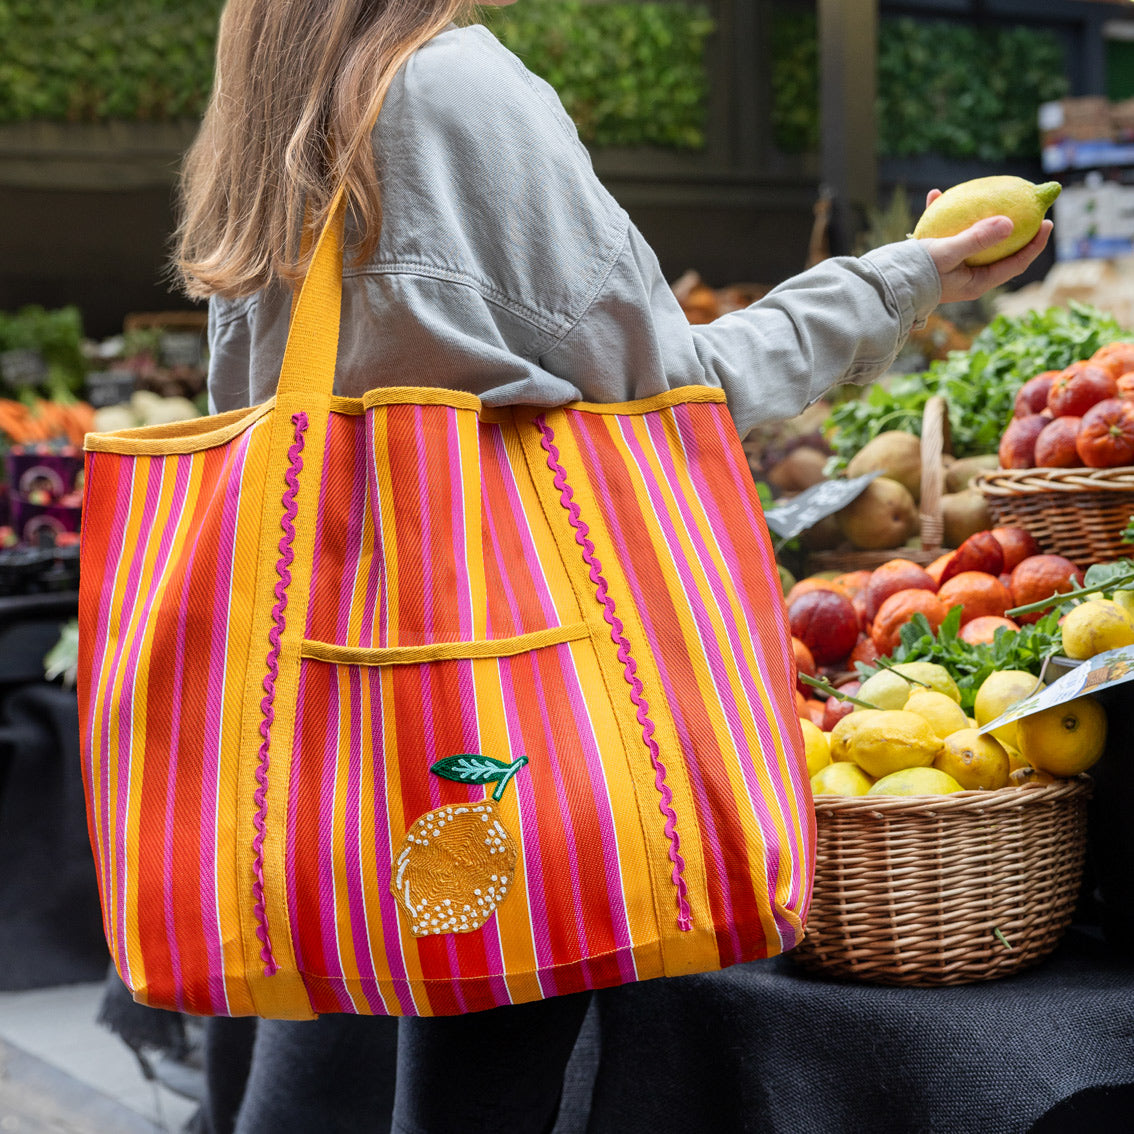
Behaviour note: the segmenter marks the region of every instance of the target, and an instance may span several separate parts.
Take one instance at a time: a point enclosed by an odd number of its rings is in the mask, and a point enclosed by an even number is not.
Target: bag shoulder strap
[[[310,265],[294,305],[277,390],[277,397],[308,392],[330,396],[333,390],[341,314],[343,241],[345,209],[345,188],[340,187],[332,200],[327,221],[317,241]]]

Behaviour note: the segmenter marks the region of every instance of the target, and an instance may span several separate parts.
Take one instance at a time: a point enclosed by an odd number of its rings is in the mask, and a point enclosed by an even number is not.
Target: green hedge
[[[211,87],[216,24],[224,0],[0,0],[0,123],[34,120],[82,122],[105,120],[166,120],[198,116]]]
[[[880,154],[899,158],[932,153],[950,159],[996,160],[1033,158],[1040,152],[1035,112],[1039,103],[1063,97],[1068,91],[1062,47],[1053,32],[1022,27],[985,30],[949,22],[882,19],[879,26],[877,116]],[[818,50],[816,20],[811,15],[779,13],[773,22],[773,130],[776,143],[785,152],[814,152],[819,144]]]
[[[600,147],[650,145],[672,148],[703,148],[708,85],[704,46],[714,26],[706,7],[659,3],[594,3],[587,0],[522,0],[511,7],[483,10],[485,21],[511,50],[557,90],[585,142]]]
[[[200,115],[211,85],[216,22],[224,0],[0,0],[0,122],[29,121],[169,120]],[[675,148],[703,147],[707,82],[703,52],[714,25],[705,6],[674,3],[592,2],[585,0],[524,0],[511,9],[483,8],[481,17],[526,64],[556,88],[587,142],[597,146],[654,145]]]

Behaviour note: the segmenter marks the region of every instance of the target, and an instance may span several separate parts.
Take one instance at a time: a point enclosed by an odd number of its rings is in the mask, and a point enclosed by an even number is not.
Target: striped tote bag
[[[118,971],[139,1002],[196,1014],[304,1018],[323,1013],[450,1015],[638,980],[721,968],[791,948],[801,935],[814,861],[813,816],[795,701],[793,659],[773,555],[748,467],[719,390],[693,386],[635,403],[496,409],[463,392],[380,386],[358,400],[332,395],[341,293],[342,208],[324,233],[297,303],[276,397],[257,407],[171,425],[88,435],[81,567],[79,687],[84,785],[106,937]]]

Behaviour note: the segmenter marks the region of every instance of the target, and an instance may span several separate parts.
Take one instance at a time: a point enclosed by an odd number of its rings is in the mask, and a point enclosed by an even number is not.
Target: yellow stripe
[[[241,812],[236,785],[242,748],[259,742],[259,732],[250,737],[244,733],[244,707],[248,677],[248,652],[244,645],[249,641],[256,602],[254,566],[258,557],[261,496],[255,487],[266,475],[270,429],[267,422],[253,430],[245,457],[241,493],[236,523],[228,625],[225,686],[218,777],[216,901],[222,929],[225,972],[228,976],[226,990],[233,1013],[253,1014],[254,1004],[245,974],[245,955],[240,935],[241,911],[249,902],[249,884],[244,872],[248,825],[247,815]]]
[[[548,646],[581,639],[601,630],[601,622],[555,627],[514,636],[483,641],[452,641],[413,646],[378,648],[354,647],[304,639],[301,649],[302,658],[340,665],[381,666],[409,664],[413,665],[445,660],[458,660],[512,656]]]
[[[287,611],[279,650],[270,739],[270,760],[263,853],[264,901],[269,935],[278,972],[265,977],[252,892],[256,856],[254,850],[257,780],[264,677],[273,623],[285,481],[296,430],[291,418],[300,408],[298,399],[277,397],[276,410],[264,427],[268,435],[255,455],[263,462],[260,473],[246,469],[243,483],[259,509],[248,517],[257,539],[256,570],[248,570],[251,615],[243,719],[244,742],[239,751],[236,787],[240,820],[236,848],[237,890],[245,895],[238,904],[249,986],[259,1014],[269,1018],[310,1018],[313,1014],[296,964],[286,901],[286,800],[289,789],[303,619],[309,596],[318,492],[327,420],[325,401],[312,395],[305,399],[308,422],[302,452],[303,469],[300,475]]]

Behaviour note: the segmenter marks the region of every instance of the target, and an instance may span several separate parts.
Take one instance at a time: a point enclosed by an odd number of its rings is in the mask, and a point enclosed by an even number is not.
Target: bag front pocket
[[[591,625],[579,623],[498,641],[453,643],[388,650],[359,650],[312,642],[304,643],[287,814],[287,901],[296,955],[316,1011],[445,1013],[614,984],[655,973],[657,922],[645,864],[646,848],[631,769],[595,654]]]

